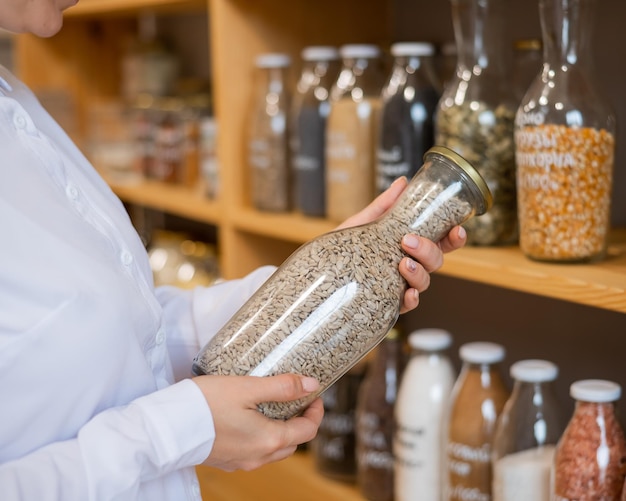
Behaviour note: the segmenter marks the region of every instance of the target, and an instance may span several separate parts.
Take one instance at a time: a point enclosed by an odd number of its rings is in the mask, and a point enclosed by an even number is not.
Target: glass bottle
[[[619,501],[626,472],[626,449],[624,433],[616,414],[615,405],[621,396],[621,387],[612,381],[598,380],[583,380],[574,382],[570,387],[570,395],[576,402],[573,414],[556,448],[553,471],[553,499],[565,500],[588,501],[596,500]]]
[[[510,369],[510,374],[514,381],[513,390],[498,420],[494,436],[492,453],[493,471],[493,501],[550,501],[550,474],[555,447],[564,428],[564,422],[562,412],[554,390],[554,382],[558,375],[558,367],[551,362],[543,360],[523,360],[513,364]]]
[[[460,154],[476,167],[488,184],[494,196],[494,206],[488,213],[467,223],[468,243],[475,245],[500,245],[516,243],[518,234],[515,175],[514,118],[519,103],[511,82],[512,45],[507,41],[506,8],[509,3],[505,0],[451,0],[454,30],[457,47],[457,64],[456,73],[444,90],[438,106],[436,122],[436,144],[446,146]]]
[[[395,501],[441,501],[442,436],[443,430],[442,421],[447,412],[450,396],[455,379],[455,373],[451,362],[445,351],[452,343],[451,333],[441,329],[420,329],[411,333],[408,339],[411,350],[411,356],[401,379],[395,412],[396,426],[393,447],[395,459]]]
[[[592,68],[589,50],[590,33],[595,0],[539,0],[540,16],[543,36],[544,62],[541,74],[534,82],[522,101],[516,116],[515,140],[517,151],[520,240],[521,249],[526,256],[535,260],[550,261],[583,262],[602,259],[605,254],[610,221],[610,210],[615,148],[615,117],[598,88]]]
[[[298,373],[317,378],[320,383],[319,391],[295,402],[261,404],[261,410],[268,416],[279,418],[290,417],[299,413],[315,398],[377,345],[396,322],[406,285],[398,270],[399,263],[404,256],[400,243],[406,232],[415,232],[437,242],[451,229],[473,215],[485,212],[490,205],[491,199],[487,185],[467,162],[455,153],[443,147],[434,147],[425,154],[425,163],[390,210],[379,219],[364,225],[333,231],[304,244],[291,255],[196,356],[193,366],[195,374],[232,374],[261,376],[284,373]]]
[[[356,415],[357,397],[367,369],[367,361],[363,360],[332,384],[322,396],[324,407],[324,415],[317,434],[311,442],[311,448],[314,459],[316,470],[324,476],[340,481],[351,483],[355,483],[357,470],[356,461]]]
[[[497,420],[502,411],[509,394],[501,374],[500,365],[505,355],[505,349],[499,344],[486,342],[473,342],[462,345],[459,352],[462,363],[462,368],[453,388],[444,438],[445,450],[444,495],[442,499],[446,501],[464,501],[470,499],[491,500],[492,486],[491,448]]]
[[[284,54],[271,53],[258,55],[255,61],[257,77],[249,121],[249,128],[247,145],[252,204],[257,209],[261,211],[284,212],[290,210],[290,190],[287,116],[289,108],[289,96],[286,85],[286,74],[291,62],[290,57]]]
[[[380,124],[378,130],[376,176],[376,189],[379,194],[387,189],[396,178],[404,176],[410,179],[421,166],[424,153],[434,144],[434,118],[439,98],[438,85],[433,66],[434,45],[426,42],[408,42],[392,44],[391,51],[394,61],[390,77],[382,90],[381,101]]]
[[[392,328],[375,350],[357,397],[356,420],[356,445],[357,485],[362,496],[369,501],[394,501],[394,465],[392,447],[394,428],[394,418],[393,414],[396,401],[399,382],[404,366],[403,338],[400,330],[397,326]]]
[[[341,47],[342,68],[336,81],[331,90],[331,107],[327,123],[326,162],[327,217],[331,220],[341,222],[365,207],[375,197],[376,129],[379,120],[380,94],[385,80],[382,72],[379,46],[363,44],[349,44]]]
[[[325,179],[326,123],[330,108],[329,98],[331,88],[336,79],[339,68],[339,53],[336,48],[324,46],[311,46],[304,49],[301,54],[303,67],[293,100],[290,139],[293,180],[294,208],[306,216],[323,217],[326,211],[326,194]]]
[[[520,103],[533,82],[541,72],[543,61],[543,51],[541,38],[530,38],[528,39],[519,39],[514,42],[513,47],[514,51],[513,58],[514,63],[513,74],[513,81],[516,91],[516,96]]]

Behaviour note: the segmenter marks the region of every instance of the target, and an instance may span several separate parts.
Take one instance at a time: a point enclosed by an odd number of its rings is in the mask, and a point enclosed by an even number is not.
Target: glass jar
[[[444,494],[442,499],[446,501],[491,500],[492,484],[491,449],[497,420],[502,411],[509,394],[501,374],[500,365],[505,355],[505,349],[499,344],[484,342],[473,342],[461,345],[460,352],[462,368],[453,388],[446,428],[444,432],[445,453]]]
[[[316,469],[322,475],[335,480],[352,483],[356,481],[357,468],[356,463],[356,416],[357,396],[362,385],[367,367],[367,361],[363,360],[335,382],[322,396],[324,407],[324,415],[317,434],[311,442],[311,448]]]
[[[564,428],[563,416],[554,389],[554,382],[558,374],[558,367],[549,361],[541,360],[523,360],[513,364],[510,369],[510,374],[514,381],[513,391],[498,419],[493,441],[492,459],[493,465],[493,501],[550,501],[550,474],[555,447]]]
[[[570,396],[576,401],[574,412],[556,448],[553,471],[553,499],[564,500],[591,501],[599,500],[616,501],[620,498],[626,472],[626,447],[624,433],[616,415],[615,405],[621,396],[621,387],[612,381],[598,380],[584,380],[574,382],[570,387]]]
[[[327,217],[336,222],[341,222],[362,209],[374,198],[375,192],[374,178],[376,158],[376,129],[379,119],[380,95],[384,81],[384,75],[381,68],[380,49],[374,45],[350,44],[341,47],[342,67],[336,82],[331,90],[331,107],[327,123],[326,162]]]
[[[439,98],[438,86],[433,65],[434,45],[423,42],[394,43],[390,49],[395,61],[390,76],[382,91],[381,102],[380,124],[378,130],[376,176],[376,189],[379,194],[387,189],[396,178],[404,176],[410,179],[421,166],[424,153],[434,144],[434,118]]]
[[[397,267],[404,256],[400,241],[407,232],[414,232],[437,242],[451,229],[475,214],[481,214],[489,208],[491,199],[487,186],[475,170],[457,154],[443,147],[434,147],[425,154],[425,163],[390,210],[379,219],[364,225],[333,231],[312,240],[294,252],[198,354],[193,363],[194,374],[232,374],[262,376],[284,373],[298,373],[316,378],[320,383],[320,390],[299,401],[284,403],[269,403],[261,405],[262,412],[271,417],[288,418],[299,413],[324,390],[362,358],[381,341],[397,320],[406,284]]]
[[[393,448],[395,459],[395,501],[441,501],[442,457],[442,445],[443,419],[446,414],[451,392],[456,376],[451,362],[445,351],[452,343],[451,333],[441,329],[420,329],[411,333],[408,339],[411,350],[411,356],[401,379],[395,412],[396,424]]]
[[[457,44],[457,69],[452,79],[445,88],[439,103],[436,121],[436,144],[449,147],[461,155],[474,165],[487,182],[494,196],[494,206],[488,213],[467,223],[468,243],[475,245],[503,245],[517,243],[518,231],[515,174],[514,127],[515,113],[519,103],[511,82],[511,72],[512,46],[506,39],[506,0],[451,0],[455,37]]]
[[[290,210],[290,178],[287,119],[289,107],[289,96],[287,88],[286,75],[291,62],[289,55],[271,53],[257,56],[255,63],[257,75],[250,115],[247,147],[252,203],[255,208],[261,211],[282,212]]]
[[[605,255],[610,221],[610,210],[615,148],[615,117],[598,88],[594,78],[588,44],[594,4],[594,0],[540,0],[540,15],[543,35],[544,63],[542,72],[522,101],[516,116],[515,140],[517,151],[520,240],[521,251],[529,258],[545,261],[585,262],[602,259]]]
[[[394,464],[392,446],[394,431],[394,410],[399,382],[404,366],[403,338],[400,330],[397,326],[392,328],[375,350],[357,397],[356,420],[356,444],[357,486],[362,496],[369,501],[394,501]]]
[[[336,48],[324,46],[311,46],[304,49],[301,54],[303,65],[301,75],[297,84],[292,107],[290,139],[294,202],[295,209],[308,216],[323,217],[326,211],[325,162],[326,140],[326,123],[330,108],[329,98],[331,88],[336,79],[339,68],[339,53]]]

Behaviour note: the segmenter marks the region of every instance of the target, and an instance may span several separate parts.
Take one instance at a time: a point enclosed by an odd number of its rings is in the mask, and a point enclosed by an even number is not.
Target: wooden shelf
[[[229,473],[206,467],[197,468],[203,499],[214,501],[252,500],[257,501],[312,501],[327,500],[360,501],[364,500],[355,486],[326,478],[315,471],[315,467],[311,455],[307,452],[298,452],[286,460],[266,465],[259,469],[248,472],[240,471]]]
[[[116,194],[125,202],[167,212],[171,214],[203,223],[214,225],[218,224],[221,220],[219,203],[208,199],[195,190],[183,186],[171,185],[155,181],[146,180],[135,183],[129,184],[121,184],[109,183]]]
[[[613,231],[607,258],[603,262],[592,264],[553,264],[534,262],[526,258],[517,247],[497,248],[467,247],[446,256],[444,265],[439,273],[455,277],[552,298],[623,313],[626,313],[626,230]]]
[[[607,259],[596,264],[551,264],[534,262],[526,258],[517,247],[467,247],[446,256],[445,263],[440,273],[459,278],[619,312],[626,313],[626,230],[613,231]],[[232,209],[228,214],[221,211],[218,203],[210,201],[188,188],[147,181],[132,185],[114,185],[113,189],[124,201],[172,213],[179,216],[214,225],[226,224],[240,231],[267,238],[300,244],[334,228],[335,224],[320,218],[312,218],[296,214],[275,214],[259,212],[249,208]]]
[[[75,18],[96,16],[100,17],[149,10],[162,13],[175,12],[195,11],[207,9],[207,0],[81,0],[77,5],[66,11],[65,16],[69,18]]]

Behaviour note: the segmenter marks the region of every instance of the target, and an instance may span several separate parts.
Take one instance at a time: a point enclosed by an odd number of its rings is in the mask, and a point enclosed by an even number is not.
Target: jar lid
[[[480,364],[492,364],[500,362],[504,359],[505,354],[505,350],[503,346],[495,343],[487,342],[472,342],[461,345],[459,353],[461,359],[466,362]]]
[[[392,55],[397,57],[400,56],[429,56],[434,54],[435,48],[433,44],[428,42],[399,42],[393,44],[390,49]]]
[[[516,362],[511,366],[510,371],[511,377],[517,380],[525,382],[541,382],[554,381],[558,375],[558,368],[554,363],[544,360],[530,359]]]
[[[415,349],[419,349],[425,351],[438,351],[448,348],[452,342],[452,337],[450,333],[444,329],[430,328],[424,328],[412,332],[409,336],[408,341],[410,346]]]
[[[291,64],[291,59],[289,55],[281,53],[265,53],[257,56],[255,60],[255,65],[259,68],[280,68],[287,67]]]
[[[602,403],[618,401],[621,396],[621,386],[615,382],[597,379],[575,381],[570,387],[570,396],[576,400],[588,402]]]
[[[375,45],[371,44],[350,44],[344,45],[339,49],[341,57],[346,59],[357,58],[375,58],[380,56],[381,51],[379,47]]]
[[[328,46],[308,46],[303,49],[301,53],[302,59],[306,61],[330,61],[339,59],[339,51],[336,47]]]
[[[478,207],[476,212],[477,216],[483,214],[489,210],[493,204],[493,197],[487,184],[483,178],[475,168],[466,160],[460,155],[454,151],[444,146],[432,146],[424,155],[424,161],[427,161],[430,155],[438,155],[448,159],[454,163],[466,173],[472,180],[481,193],[484,201],[484,206]]]

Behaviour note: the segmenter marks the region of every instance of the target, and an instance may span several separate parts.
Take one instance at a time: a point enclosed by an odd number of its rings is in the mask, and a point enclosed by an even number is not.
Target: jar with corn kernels
[[[544,48],[544,64],[541,72],[532,83],[517,112],[515,122],[515,136],[520,247],[527,257],[541,261],[586,262],[601,260],[605,255],[610,222],[610,212],[615,146],[615,117],[597,89],[583,41],[590,40],[588,31],[595,0],[539,0]]]

